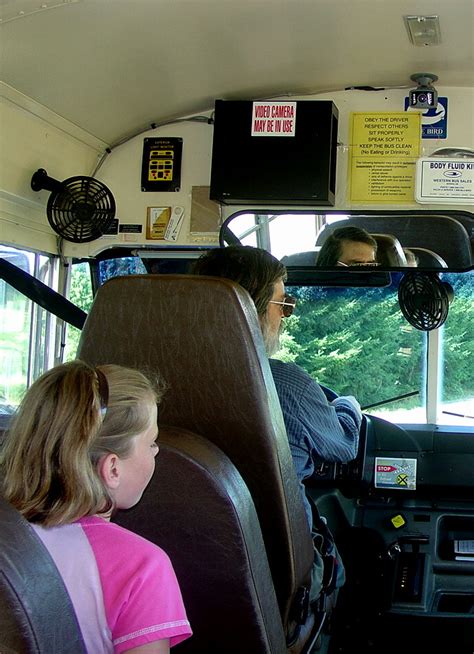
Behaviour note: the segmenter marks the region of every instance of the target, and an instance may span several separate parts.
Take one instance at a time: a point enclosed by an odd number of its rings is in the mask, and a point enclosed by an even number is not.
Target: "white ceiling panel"
[[[262,98],[286,93],[297,94],[364,85],[380,87],[411,86],[410,74],[422,71],[438,74],[440,86],[474,86],[474,0],[76,0],[46,2],[27,0],[0,0],[1,77],[4,82],[100,139],[111,144],[152,123],[211,109],[215,99]],[[411,45],[403,20],[403,15],[440,15],[441,45],[429,47]]]

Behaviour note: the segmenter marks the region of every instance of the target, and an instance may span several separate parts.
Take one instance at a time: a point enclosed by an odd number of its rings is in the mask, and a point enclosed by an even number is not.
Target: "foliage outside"
[[[286,320],[278,358],[297,363],[318,381],[342,395],[355,395],[363,406],[417,391],[415,396],[388,404],[387,410],[408,409],[424,405],[426,334],[408,324],[399,308],[395,284],[388,288],[332,288],[304,286],[288,287],[288,292],[299,300],[294,316]],[[454,287],[454,300],[450,305],[448,318],[442,331],[443,347],[443,402],[474,398],[474,376],[471,369],[474,356],[474,304],[472,296],[473,273],[442,276]],[[8,375],[8,396],[4,393],[3,403],[16,404],[24,391],[28,349],[31,303],[10,290],[4,293],[3,327],[0,342],[0,353],[3,352],[2,377]],[[89,263],[81,263],[73,266],[70,291],[70,301],[88,313],[93,299]],[[143,272],[123,260],[118,267],[111,262],[101,268],[101,279],[132,272]],[[75,359],[80,331],[68,325],[65,360]]]
[[[426,351],[426,335],[408,324],[399,308],[395,285],[388,288],[370,289],[303,287],[288,287],[288,292],[298,298],[297,310],[291,318],[285,321],[286,329],[281,338],[282,348],[277,358],[298,363],[318,381],[342,395],[355,395],[363,406],[416,391],[419,395],[386,405],[391,410],[399,408],[407,409],[424,405],[424,375]],[[472,373],[472,362],[474,358],[474,304],[472,300],[472,275],[444,275],[454,287],[455,298],[449,309],[449,315],[444,330],[444,401],[461,400],[474,397],[474,377]]]
[[[80,263],[73,265],[72,270],[69,297],[70,301],[87,313],[90,309],[93,299],[90,269],[88,263]],[[69,361],[75,359],[80,337],[81,331],[74,327],[68,324],[67,329],[66,346],[64,356],[64,361]]]
[[[0,380],[0,412],[9,413],[21,400],[26,388],[26,380],[28,364],[29,340],[31,316],[31,302],[14,289],[2,281],[0,285],[0,289],[3,300],[2,305],[2,313],[0,323],[0,363],[1,367]]]

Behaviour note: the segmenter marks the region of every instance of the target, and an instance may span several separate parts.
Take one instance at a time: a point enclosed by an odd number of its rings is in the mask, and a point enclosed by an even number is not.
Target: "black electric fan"
[[[452,287],[449,283],[441,281],[437,273],[428,273],[417,271],[411,271],[405,274],[400,282],[398,290],[398,299],[401,311],[408,322],[417,329],[424,331],[430,331],[443,325],[447,317],[450,303],[454,295]]]
[[[83,243],[92,241],[103,235],[109,228],[115,216],[115,200],[110,190],[106,185],[92,177],[82,176],[71,177],[61,182],[49,177],[44,169],[38,169],[33,175],[31,181],[32,190],[39,191],[45,189],[51,191],[46,210],[48,220],[54,231],[66,240],[76,243]]]

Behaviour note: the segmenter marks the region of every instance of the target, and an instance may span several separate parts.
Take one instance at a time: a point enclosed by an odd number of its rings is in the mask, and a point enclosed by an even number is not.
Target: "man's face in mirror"
[[[345,266],[352,266],[368,264],[372,264],[376,261],[375,250],[371,245],[359,241],[343,240],[341,243],[341,251],[336,265]]]

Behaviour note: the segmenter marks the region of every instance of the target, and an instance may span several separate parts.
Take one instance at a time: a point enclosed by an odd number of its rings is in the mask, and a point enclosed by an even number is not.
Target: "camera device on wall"
[[[409,91],[409,107],[423,109],[435,108],[437,106],[438,98],[438,94],[432,83],[438,80],[438,76],[428,73],[418,73],[411,75],[410,79],[418,83],[418,87]]]

